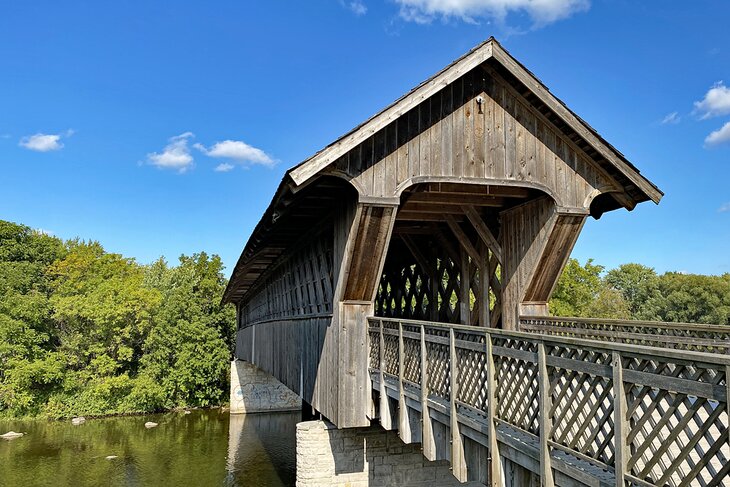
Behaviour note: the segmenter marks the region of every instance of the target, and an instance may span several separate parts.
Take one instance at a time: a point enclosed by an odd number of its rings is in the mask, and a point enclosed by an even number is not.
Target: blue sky
[[[284,171],[326,145],[492,34],[555,93],[630,159],[667,194],[660,204],[644,203],[631,213],[621,209],[587,224],[573,255],[582,260],[591,257],[608,268],[631,260],[664,270],[719,274],[730,271],[730,43],[727,39],[730,1],[687,2],[603,0],[340,0],[295,2],[273,0],[264,2],[56,2],[48,1],[0,2],[0,217],[61,236],[97,239],[107,248],[147,263],[162,255],[173,261],[178,255],[202,250],[220,254],[230,271],[252,229],[267,206]]]

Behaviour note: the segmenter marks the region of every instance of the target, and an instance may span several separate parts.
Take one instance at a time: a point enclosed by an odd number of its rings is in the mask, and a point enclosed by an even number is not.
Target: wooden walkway
[[[502,457],[520,464],[541,475],[544,485],[629,485],[710,486],[730,485],[730,460],[729,395],[730,359],[727,355],[586,340],[567,336],[550,336],[410,320],[372,318],[368,321],[371,382],[378,396],[377,411],[372,412],[386,429],[398,429],[404,443],[421,442],[426,458],[451,460],[454,475],[461,480],[478,480],[498,486],[503,474],[501,463],[488,461],[498,452]]]

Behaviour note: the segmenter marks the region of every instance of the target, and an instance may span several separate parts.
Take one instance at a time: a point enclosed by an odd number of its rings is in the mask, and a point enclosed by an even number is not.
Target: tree
[[[650,299],[648,305],[657,310],[658,318],[663,321],[697,323],[722,324],[730,324],[730,278],[727,273],[723,276],[710,276],[670,272],[661,276],[658,284],[659,292],[657,296]]]
[[[659,278],[653,268],[635,263],[628,263],[611,270],[606,275],[605,280],[608,285],[620,292],[629,305],[631,316],[642,319],[659,319],[651,304],[651,300],[659,297]]]
[[[558,281],[549,304],[551,313],[558,316],[573,316],[578,317],[585,316],[587,310],[598,294],[602,285],[600,274],[603,270],[602,266],[593,264],[593,259],[589,259],[583,267],[576,259],[570,258]]]
[[[54,326],[51,318],[52,310],[49,299],[50,289],[46,271],[49,264],[64,255],[65,249],[61,240],[34,230],[26,226],[0,220],[0,415],[7,410],[13,415],[36,414],[48,396],[59,384],[62,377],[63,363],[52,349],[55,341]]]
[[[201,253],[191,256],[181,256],[179,266],[171,268],[161,259],[147,269],[146,282],[159,290],[163,297],[162,305],[145,344],[142,375],[163,388],[167,407],[182,406],[206,406],[219,403],[225,396],[232,340],[235,327],[235,311],[230,307],[224,307],[220,301],[227,282],[222,274],[223,265],[219,257]]]

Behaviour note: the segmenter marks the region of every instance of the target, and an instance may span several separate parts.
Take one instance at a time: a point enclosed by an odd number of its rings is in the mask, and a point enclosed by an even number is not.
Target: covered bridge
[[[548,322],[531,319],[547,315],[547,303],[586,219],[648,201],[659,202],[663,193],[620,153],[558,99],[494,39],[489,39],[353,130],[286,173],[262,219],[255,228],[233,272],[224,300],[238,306],[237,358],[251,362],[276,377],[339,428],[362,427],[377,419],[387,429],[397,429],[404,442],[423,442],[424,456],[450,460],[456,478],[485,480],[497,470],[474,467],[497,447],[496,427],[503,423],[538,438],[536,468],[551,479],[555,465],[550,454],[567,449],[586,462],[594,461],[623,476],[632,456],[605,431],[606,423],[581,428],[578,435],[592,433],[592,441],[611,442],[610,455],[554,435],[540,434],[559,411],[543,412],[560,391],[547,392],[538,371],[565,367],[572,361],[599,360],[581,369],[589,386],[584,407],[613,424],[613,404],[605,410],[615,376],[613,348],[594,353],[568,353],[517,330],[536,331]],[[476,425],[468,422],[468,411],[485,420],[484,438],[477,440]],[[509,391],[500,391],[499,380],[508,381]],[[544,358],[554,353],[562,356],[559,361]]]

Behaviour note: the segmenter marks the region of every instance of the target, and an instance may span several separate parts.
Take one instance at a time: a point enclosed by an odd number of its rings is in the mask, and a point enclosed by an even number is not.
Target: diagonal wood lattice
[[[461,323],[477,325],[480,320],[482,274],[484,275],[487,291],[487,308],[492,326],[497,325],[501,311],[500,307],[501,287],[499,274],[500,270],[494,254],[489,253],[490,258],[481,264],[470,257],[463,259],[467,263],[465,269],[461,269],[462,259],[456,259],[456,252],[453,248],[448,251],[442,247],[436,239],[421,235],[419,239],[412,238],[422,251],[420,259],[416,258],[403,243],[395,239],[391,243],[378,290],[374,301],[376,317],[397,318],[422,320],[427,319],[448,323]],[[468,316],[461,316],[464,311],[461,305],[463,297],[462,287],[468,281]]]
[[[624,484],[635,486],[730,486],[730,431],[728,409],[730,362],[726,356],[546,336],[518,334],[475,327],[437,323],[371,318],[369,330],[371,348],[379,345],[382,321],[386,349],[385,372],[398,379],[399,333],[403,339],[403,379],[415,387],[423,387],[419,368],[421,345],[425,351],[427,375],[426,396],[447,405],[451,399],[452,371],[458,378],[458,387],[450,413],[473,427],[474,421],[489,421],[488,350],[492,350],[495,400],[494,421],[535,436],[548,452],[560,451],[615,475],[622,471]],[[378,372],[377,355],[371,350],[371,372]],[[623,433],[619,436],[616,421],[620,421]],[[541,403],[549,406],[541,411]]]

